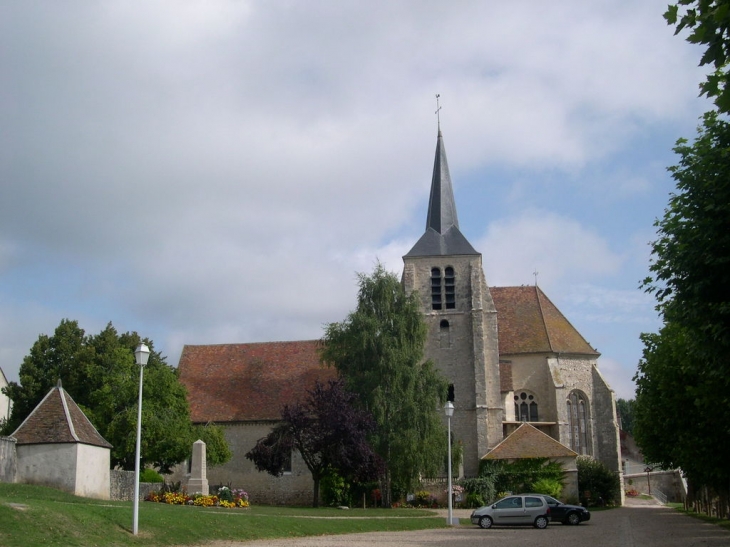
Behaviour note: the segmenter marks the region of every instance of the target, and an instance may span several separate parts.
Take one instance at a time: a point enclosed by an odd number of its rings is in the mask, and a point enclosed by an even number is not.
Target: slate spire
[[[479,255],[460,232],[451,179],[441,130],[439,129],[438,133],[427,218],[426,231],[416,244],[405,256]]]
[[[426,229],[431,228],[442,235],[453,226],[459,227],[449,170],[441,131],[439,129],[438,133],[431,187],[427,219]]]

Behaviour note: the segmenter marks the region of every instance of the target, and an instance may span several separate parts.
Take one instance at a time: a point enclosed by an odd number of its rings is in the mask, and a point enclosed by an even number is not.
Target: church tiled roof
[[[490,287],[497,313],[499,340],[499,355],[534,353],[561,353],[597,356],[599,355],[548,298],[538,286],[521,286],[517,287]]]
[[[482,459],[493,460],[499,460],[541,457],[545,458],[576,457],[578,454],[528,423],[524,423],[484,456]]]
[[[323,382],[336,376],[335,370],[320,364],[318,350],[319,340],[304,341],[209,345],[186,345],[183,349],[178,368],[180,380],[187,388],[192,421],[197,423],[269,420],[279,420],[282,405],[300,400],[318,379]]]
[[[108,448],[112,447],[99,433],[67,392],[61,387],[60,383],[50,391],[12,435],[16,440],[18,445],[38,444],[79,443]]]

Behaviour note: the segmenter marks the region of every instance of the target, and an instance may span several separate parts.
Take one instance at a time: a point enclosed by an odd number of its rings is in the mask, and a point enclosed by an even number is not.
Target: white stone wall
[[[16,446],[17,458],[17,482],[22,483],[44,485],[73,493],[76,486],[75,478],[76,466],[76,445],[69,443],[60,443],[58,444],[23,445]]]
[[[106,448],[77,443],[76,477],[74,493],[80,496],[98,499],[110,499],[110,450]]]
[[[80,496],[101,499],[109,499],[110,471],[110,457],[108,449],[77,443],[59,443],[55,444],[20,445],[16,447],[17,459],[17,469],[16,482],[49,486]]]

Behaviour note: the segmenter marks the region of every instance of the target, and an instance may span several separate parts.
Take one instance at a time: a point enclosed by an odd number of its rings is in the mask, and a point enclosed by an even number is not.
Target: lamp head
[[[140,366],[145,366],[149,360],[150,351],[147,345],[141,342],[137,347],[134,353],[135,355],[136,364]]]
[[[444,410],[445,414],[449,418],[453,416],[454,410],[454,406],[452,402],[448,400],[444,406]]]

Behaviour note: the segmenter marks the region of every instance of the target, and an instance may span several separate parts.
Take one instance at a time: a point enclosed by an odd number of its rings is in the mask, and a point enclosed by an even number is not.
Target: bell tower
[[[459,230],[457,214],[442,134],[439,128],[425,232],[404,258],[403,284],[407,293],[417,291],[429,333],[425,350],[426,359],[431,359],[450,383],[449,397],[455,406],[452,429],[455,440],[463,442],[464,472],[466,476],[477,476],[480,458],[502,440],[502,419],[503,411],[500,391],[497,313],[482,267],[482,255],[475,250]]]

